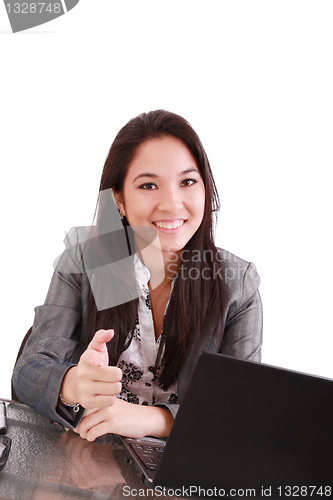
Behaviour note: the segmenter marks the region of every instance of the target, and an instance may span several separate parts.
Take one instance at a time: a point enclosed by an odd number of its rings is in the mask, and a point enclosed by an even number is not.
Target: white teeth
[[[183,219],[182,221],[170,222],[163,223],[161,222],[154,222],[154,224],[161,228],[168,229],[174,229],[179,227],[183,225],[184,223]]]

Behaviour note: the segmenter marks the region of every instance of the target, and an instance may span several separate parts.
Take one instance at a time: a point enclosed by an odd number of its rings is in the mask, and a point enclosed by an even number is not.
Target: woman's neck
[[[171,282],[177,275],[180,259],[179,252],[169,251],[164,251],[152,245],[151,245],[138,252],[141,261],[146,265],[150,272],[150,284],[153,289],[163,283]]]

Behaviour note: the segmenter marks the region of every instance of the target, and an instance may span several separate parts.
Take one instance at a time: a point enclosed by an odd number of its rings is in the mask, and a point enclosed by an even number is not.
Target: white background
[[[4,5],[0,4],[1,79],[0,84],[1,245],[1,326],[0,397],[9,398],[11,372],[21,340],[33,321],[34,307],[43,303],[53,270],[52,261],[62,252],[64,232],[73,226],[92,223],[103,164],[114,136],[127,120],[143,111],[164,108],[183,115],[197,131],[206,149],[220,193],[221,207],[217,244],[256,264],[262,280],[260,289],[264,306],[264,362],[333,378],[332,355],[332,192],[333,82],[333,4],[329,1],[171,1],[165,2],[149,1],[81,0],[73,10],[58,19],[29,31],[12,34]]]

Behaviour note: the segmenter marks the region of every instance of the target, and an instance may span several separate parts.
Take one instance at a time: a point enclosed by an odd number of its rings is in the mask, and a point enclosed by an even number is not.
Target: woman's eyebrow
[[[179,176],[185,175],[189,173],[195,172],[199,174],[200,174],[199,170],[195,168],[190,168],[188,169],[183,171],[179,173]]]
[[[131,182],[135,182],[138,179],[143,177],[154,178],[158,178],[158,175],[153,173],[145,172],[147,173],[142,173],[135,177],[135,179]],[[187,174],[190,173],[195,172],[199,174],[200,174],[199,170],[194,168],[189,168],[179,173],[178,176],[182,176]]]
[[[146,172],[148,173],[144,173],[140,174],[136,177],[135,178],[132,182],[134,182],[138,179],[144,177],[152,178],[156,178],[159,176],[156,174],[150,173]]]

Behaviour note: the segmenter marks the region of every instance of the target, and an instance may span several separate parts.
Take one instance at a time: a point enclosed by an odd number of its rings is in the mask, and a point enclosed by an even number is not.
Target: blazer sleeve
[[[253,361],[261,361],[262,336],[263,324],[262,303],[258,288],[260,281],[255,265],[253,263],[249,263],[246,268],[243,275],[239,281],[239,285],[236,290],[231,288],[223,337],[220,352],[227,355]]]
[[[44,305],[35,308],[35,316],[32,331],[21,356],[14,369],[12,381],[16,393],[20,401],[35,409],[41,414],[67,427],[75,427],[83,414],[83,409],[73,416],[66,406],[59,405],[58,398],[64,376],[68,369],[75,364],[71,360],[79,355],[79,351],[82,321],[82,271],[80,267],[79,246],[72,244],[62,255],[55,269]],[[72,230],[71,238],[76,237]]]

